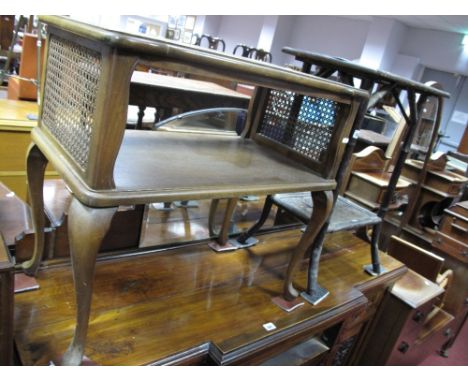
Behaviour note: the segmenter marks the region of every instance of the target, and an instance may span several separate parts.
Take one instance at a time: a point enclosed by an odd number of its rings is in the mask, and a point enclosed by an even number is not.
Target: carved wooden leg
[[[220,246],[226,245],[228,240],[228,236],[230,227],[233,223],[233,215],[235,211],[236,205],[237,207],[238,198],[228,198],[228,204],[226,208],[221,228],[218,235],[217,241]]]
[[[209,214],[208,221],[208,226],[210,238],[211,237],[217,236],[217,231],[215,227],[215,222],[216,214],[220,199],[213,199],[210,204]]]
[[[77,320],[74,337],[68,349],[64,355],[62,365],[79,365],[82,360],[87,332],[91,303],[95,264],[96,256],[102,241],[110,225],[113,216],[118,207],[96,209],[87,207],[82,204],[74,197],[70,206],[68,222],[70,247],[76,298]]]
[[[333,191],[322,191],[320,192],[312,192],[313,203],[314,207],[310,221],[298,245],[295,249],[289,263],[283,293],[283,298],[289,301],[294,300],[299,294],[297,290],[293,287],[293,280],[296,269],[299,262],[314,243],[315,240],[328,218],[333,206]]]
[[[263,208],[262,213],[258,221],[250,228],[239,236],[237,240],[242,244],[246,242],[249,238],[256,234],[258,231],[264,224],[270,213],[273,203],[271,195],[268,195],[265,201],[264,207]]]
[[[48,162],[48,160],[36,145],[32,144],[29,148],[27,158],[27,168],[28,190],[31,207],[33,228],[35,233],[34,240],[34,250],[32,258],[21,265],[25,273],[32,276],[36,274],[43,256],[45,235],[44,234],[45,222],[44,207],[43,190],[45,170]]]
[[[233,215],[238,202],[238,198],[228,198],[228,204],[226,208],[224,217],[219,230],[215,227],[216,213],[219,205],[220,199],[213,199],[210,205],[209,215],[208,222],[209,233],[210,237],[217,236],[216,242],[221,246],[223,246],[227,244],[230,227],[233,223]]]

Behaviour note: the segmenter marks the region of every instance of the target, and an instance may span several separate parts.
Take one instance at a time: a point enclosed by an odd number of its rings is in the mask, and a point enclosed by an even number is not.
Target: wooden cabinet
[[[4,184],[24,201],[27,200],[26,159],[27,150],[31,142],[30,133],[32,129],[37,123],[38,108],[36,102],[18,101],[0,99],[0,181]],[[46,171],[46,178],[57,178],[58,174],[49,165]]]
[[[438,298],[445,291],[435,284],[411,270],[398,281],[391,291],[386,294],[369,340],[358,364],[365,365],[416,365],[421,361],[432,351],[437,351],[448,338],[449,332],[445,331],[453,320],[453,316],[444,311],[434,307],[438,302]]]
[[[4,242],[2,234],[0,232],[0,366],[11,365],[13,361],[13,327],[14,285],[14,263]]]
[[[340,232],[330,235],[324,244],[324,256],[321,262],[319,282],[330,291],[330,295],[315,307],[307,303],[288,313],[273,304],[270,298],[280,294],[288,259],[300,233],[299,229],[258,235],[261,245],[231,253],[214,253],[203,243],[111,260],[98,260],[92,322],[85,354],[94,362],[101,365],[246,365],[351,364],[361,346],[365,325],[373,320],[385,290],[398,280],[406,270],[401,263],[388,256],[382,255],[382,264],[389,272],[372,278],[361,269],[368,262],[369,250],[366,244],[348,232]],[[46,364],[64,351],[71,334],[74,317],[71,274],[68,266],[44,268],[40,274],[41,289],[16,295],[16,343],[21,360],[26,365]],[[302,290],[306,286],[307,261],[303,261],[294,284]]]
[[[448,253],[455,258],[464,263],[468,263],[468,201],[457,203],[444,211],[439,230],[436,233],[432,245],[445,253]]]

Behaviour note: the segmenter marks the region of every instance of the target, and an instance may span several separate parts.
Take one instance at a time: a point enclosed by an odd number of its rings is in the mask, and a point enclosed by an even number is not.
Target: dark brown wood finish
[[[13,332],[14,322],[13,318],[14,300],[14,262],[4,241],[3,236],[0,231],[0,366],[5,366],[13,364]]]
[[[428,320],[429,316],[438,297],[444,290],[411,270],[398,281],[392,291],[386,294],[376,320],[372,333],[358,364],[363,365],[416,365],[424,359],[429,352],[438,350],[444,341],[444,329],[453,321],[453,316],[442,311]]]
[[[363,316],[362,310],[367,304],[363,294],[393,284],[407,269],[389,256],[382,255],[382,263],[390,272],[374,278],[362,273],[362,267],[368,260],[368,244],[347,233],[332,234],[325,243],[319,282],[331,291],[331,295],[318,306],[305,305],[290,313],[286,313],[271,303],[270,298],[281,291],[289,256],[300,236],[300,230],[294,230],[259,236],[260,245],[233,253],[215,254],[202,244],[119,260],[98,260],[88,342],[85,354],[98,364],[107,365],[164,364],[259,364],[333,327],[353,328]],[[15,309],[16,341],[22,362],[26,365],[47,363],[49,359],[55,359],[63,353],[73,332],[74,316],[72,275],[69,267],[57,266],[38,273],[39,290],[18,295]],[[307,262],[302,262],[296,284],[305,289]],[[332,347],[356,332],[342,330],[332,343]],[[270,322],[278,328],[268,333],[261,325]],[[367,314],[374,315],[371,308]]]

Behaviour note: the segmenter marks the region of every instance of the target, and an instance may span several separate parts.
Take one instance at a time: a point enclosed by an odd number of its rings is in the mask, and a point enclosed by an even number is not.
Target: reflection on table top
[[[241,99],[250,100],[249,96],[227,88],[215,83],[186,78],[177,77],[145,72],[135,71],[132,76],[131,83],[133,85],[143,85],[149,87],[153,87],[156,89],[174,90],[186,92],[203,93],[227,97],[232,97]]]

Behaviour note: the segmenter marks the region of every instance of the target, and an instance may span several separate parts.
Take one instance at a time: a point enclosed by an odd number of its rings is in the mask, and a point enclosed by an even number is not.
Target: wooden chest
[[[468,182],[468,178],[465,177],[451,171],[446,170],[442,171],[428,170],[425,178],[424,185],[427,188],[455,197],[461,193],[465,184]],[[401,174],[412,181],[417,182],[419,181],[419,175],[422,169],[422,161],[410,160],[406,161]]]
[[[435,315],[430,315],[439,296],[443,293],[443,289],[410,269],[407,274],[396,283],[391,292],[386,295],[381,307],[381,313],[375,326],[376,329],[368,343],[360,364],[365,365],[416,365],[426,357],[431,351],[430,349],[437,350],[448,339],[446,329],[454,317],[440,309]]]
[[[438,231],[432,244],[434,247],[452,255],[464,263],[468,263],[468,201],[464,201],[456,204],[449,208],[445,209],[443,217]]]
[[[391,174],[392,173],[378,173],[356,172],[352,171],[351,175],[349,185],[345,195],[363,205],[372,209],[377,209],[380,205],[387,189]],[[392,198],[389,209],[397,208],[407,200],[407,194],[411,183],[400,178],[397,183],[396,190]]]

